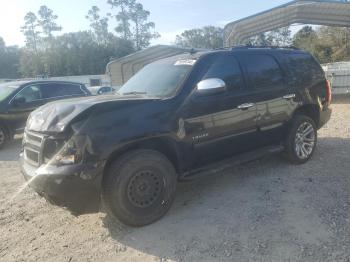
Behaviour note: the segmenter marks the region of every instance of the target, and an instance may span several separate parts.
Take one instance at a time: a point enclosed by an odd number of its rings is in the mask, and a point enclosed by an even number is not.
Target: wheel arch
[[[109,156],[106,162],[104,170],[104,176],[109,168],[114,161],[126,153],[131,151],[144,149],[153,150],[163,154],[173,165],[177,173],[181,173],[181,163],[179,149],[175,141],[169,138],[165,137],[155,137],[157,138],[152,138],[145,140],[138,141],[129,143],[118,149],[112,152]]]
[[[305,104],[307,105],[302,105],[302,106],[296,109],[293,115],[293,119],[296,115],[305,115],[311,118],[315,123],[318,128],[320,124],[320,109],[318,105],[314,104]]]

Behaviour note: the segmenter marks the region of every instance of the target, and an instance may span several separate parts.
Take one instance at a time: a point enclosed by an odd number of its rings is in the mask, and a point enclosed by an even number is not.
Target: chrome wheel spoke
[[[301,153],[302,157],[302,158],[306,158],[308,154],[306,150],[302,144],[300,147],[302,154]]]
[[[314,132],[314,130],[312,126],[308,126],[303,132],[303,136],[305,137],[309,135]]]
[[[304,141],[305,142],[313,143],[315,140],[314,138],[310,138],[306,137],[303,139]]]

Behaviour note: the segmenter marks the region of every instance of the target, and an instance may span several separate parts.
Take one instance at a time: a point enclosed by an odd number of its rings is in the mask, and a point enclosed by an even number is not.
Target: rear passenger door
[[[286,82],[284,73],[276,58],[272,54],[258,53],[254,54],[240,54],[239,57],[242,63],[247,81],[248,85],[251,89],[254,96],[254,100],[257,110],[257,123],[259,131],[259,146],[264,146],[280,142],[283,136],[286,122],[288,121],[293,102],[295,95],[294,91],[289,90]]]
[[[184,113],[185,121],[186,138],[189,143],[193,145],[195,160],[194,166],[201,166],[225,158],[237,153],[248,151],[256,146],[257,131],[256,118],[256,109],[255,105],[251,103],[253,98],[251,93],[245,87],[242,71],[237,59],[232,53],[219,54],[214,60],[207,61],[208,67],[200,80],[215,78],[219,78],[225,82],[227,90],[219,94],[203,95],[192,95]]]

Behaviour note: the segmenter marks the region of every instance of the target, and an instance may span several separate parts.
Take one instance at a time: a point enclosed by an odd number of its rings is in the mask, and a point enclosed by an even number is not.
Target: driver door
[[[45,100],[42,99],[42,93],[41,95],[40,85],[29,85],[25,87],[15,95],[15,96],[10,102],[9,113],[9,117],[11,118],[13,125],[17,131],[24,129],[26,121],[30,113],[34,110],[40,106],[44,104]]]
[[[210,68],[202,79],[220,79],[224,81],[226,86],[226,90],[220,93],[208,94],[200,94],[196,92],[193,94],[186,110],[185,126],[187,142],[192,144],[194,158],[194,166],[197,167],[229,157],[236,154],[248,151],[256,146],[257,138],[256,107],[252,102],[254,98],[250,90],[246,88],[244,82],[239,63],[233,55],[226,53],[217,57],[211,64]]]

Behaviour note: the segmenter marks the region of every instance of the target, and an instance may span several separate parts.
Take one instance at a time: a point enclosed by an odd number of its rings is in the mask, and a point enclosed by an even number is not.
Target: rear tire
[[[288,134],[285,145],[285,150],[284,155],[287,160],[294,164],[303,164],[307,162],[312,156],[316,148],[317,142],[317,130],[315,122],[311,118],[304,115],[297,115],[294,119]]]
[[[177,175],[173,166],[165,156],[153,150],[137,150],[126,154],[112,163],[104,180],[103,199],[108,210],[119,220],[126,225],[138,227],[150,224],[158,220],[165,215],[172,205],[176,191],[177,179]]]

